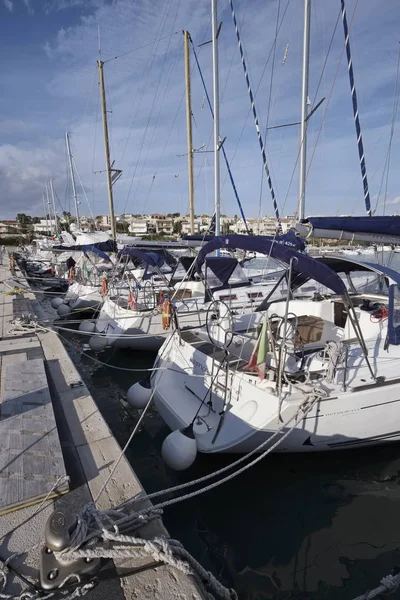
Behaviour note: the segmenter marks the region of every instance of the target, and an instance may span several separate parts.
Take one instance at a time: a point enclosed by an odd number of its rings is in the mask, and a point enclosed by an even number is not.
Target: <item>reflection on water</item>
[[[311,455],[272,455],[238,478],[211,492],[167,509],[163,518],[171,536],[179,538],[198,560],[227,584],[235,588],[241,600],[281,599],[348,600],[377,585],[381,577],[400,564],[400,523],[398,517],[400,506],[400,444],[395,444],[376,448]],[[80,360],[80,369],[110,427],[121,445],[125,443],[139,415],[124,402],[124,394],[131,384],[146,375],[146,371],[134,373],[114,369],[113,365],[126,368],[143,369],[152,367],[154,355],[125,350],[105,352],[99,356],[110,366],[100,366],[71,349],[74,360]],[[228,463],[233,458],[222,456],[199,456],[194,466],[185,473],[175,473],[167,469],[160,458],[161,443],[169,431],[153,409],[130,446],[128,457],[146,490],[150,492],[203,475]]]
[[[272,455],[236,479],[214,491],[166,509],[164,521],[172,536],[178,538],[206,568],[210,569],[225,583],[235,588],[241,600],[287,599],[334,600],[349,600],[377,585],[382,577],[400,565],[400,444],[393,444],[374,448],[322,454],[294,455]],[[127,406],[123,398],[129,386],[146,375],[145,371],[135,373],[114,369],[113,365],[126,368],[143,369],[152,367],[155,355],[124,350],[103,352],[100,356],[109,366],[96,365],[88,358],[69,348],[110,427],[121,445],[125,443],[139,415]],[[228,463],[233,457],[217,456],[199,456],[194,466],[186,472],[178,474],[167,470],[160,457],[161,443],[169,431],[154,410],[149,413],[129,449],[128,457],[146,490],[150,492],[203,475]]]

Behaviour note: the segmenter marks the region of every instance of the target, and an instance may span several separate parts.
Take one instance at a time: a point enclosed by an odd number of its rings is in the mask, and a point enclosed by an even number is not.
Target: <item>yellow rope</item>
[[[1,293],[4,295],[12,295],[28,293],[28,291],[27,290],[20,287],[12,287],[10,291],[4,292]]]

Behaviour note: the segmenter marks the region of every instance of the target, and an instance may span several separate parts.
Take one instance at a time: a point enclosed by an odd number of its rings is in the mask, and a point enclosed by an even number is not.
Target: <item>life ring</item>
[[[168,330],[170,327],[172,315],[172,307],[171,302],[168,297],[166,297],[162,305],[162,325],[164,330]]]
[[[104,297],[107,293],[107,277],[105,276],[103,276],[101,282],[101,292]]]
[[[74,268],[72,267],[70,267],[69,272],[69,282],[72,283],[74,279]]]

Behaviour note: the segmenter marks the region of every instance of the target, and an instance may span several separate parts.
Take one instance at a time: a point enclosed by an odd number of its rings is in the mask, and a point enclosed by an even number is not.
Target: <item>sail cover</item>
[[[349,216],[334,217],[328,216],[326,217],[308,217],[301,222],[308,223],[315,229],[319,229],[339,231],[348,231],[356,233],[368,233],[382,235],[400,236],[400,216],[361,216],[357,217]]]
[[[143,252],[134,248],[125,248],[118,253],[118,260],[122,256],[129,256],[137,259],[141,262],[154,267],[160,267],[164,264],[164,260],[162,256],[158,254],[151,252]]]
[[[298,272],[306,274],[311,278],[319,282],[329,288],[337,294],[341,295],[346,292],[346,288],[340,277],[331,269],[327,266],[283,244],[258,236],[236,235],[217,236],[205,245],[200,251],[196,259],[195,266],[198,273],[201,273],[201,267],[209,253],[219,248],[240,249],[259,252],[287,264],[293,259],[293,268]]]

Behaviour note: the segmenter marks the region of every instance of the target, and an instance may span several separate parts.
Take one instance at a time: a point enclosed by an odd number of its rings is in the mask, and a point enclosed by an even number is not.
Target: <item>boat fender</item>
[[[63,304],[64,304],[64,302],[63,298],[59,297],[56,297],[51,300],[51,304],[52,308],[56,309]]]
[[[71,314],[71,307],[68,305],[64,303],[63,303],[59,305],[57,309],[57,315],[61,317],[65,317]]]
[[[88,320],[84,320],[80,323],[79,327],[79,331],[87,333],[93,333],[95,330],[95,323],[92,321]]]
[[[130,406],[136,409],[143,409],[147,404],[152,394],[151,384],[149,378],[141,381],[137,382],[130,387],[127,392],[126,399]]]
[[[192,424],[183,429],[174,431],[167,436],[162,444],[161,455],[167,466],[176,471],[183,471],[190,467],[195,461],[197,454],[197,444],[193,429],[193,425]]]
[[[97,335],[93,335],[89,340],[89,345],[91,349],[92,350],[96,352],[100,352],[106,349],[107,345],[107,339],[105,336]]]

